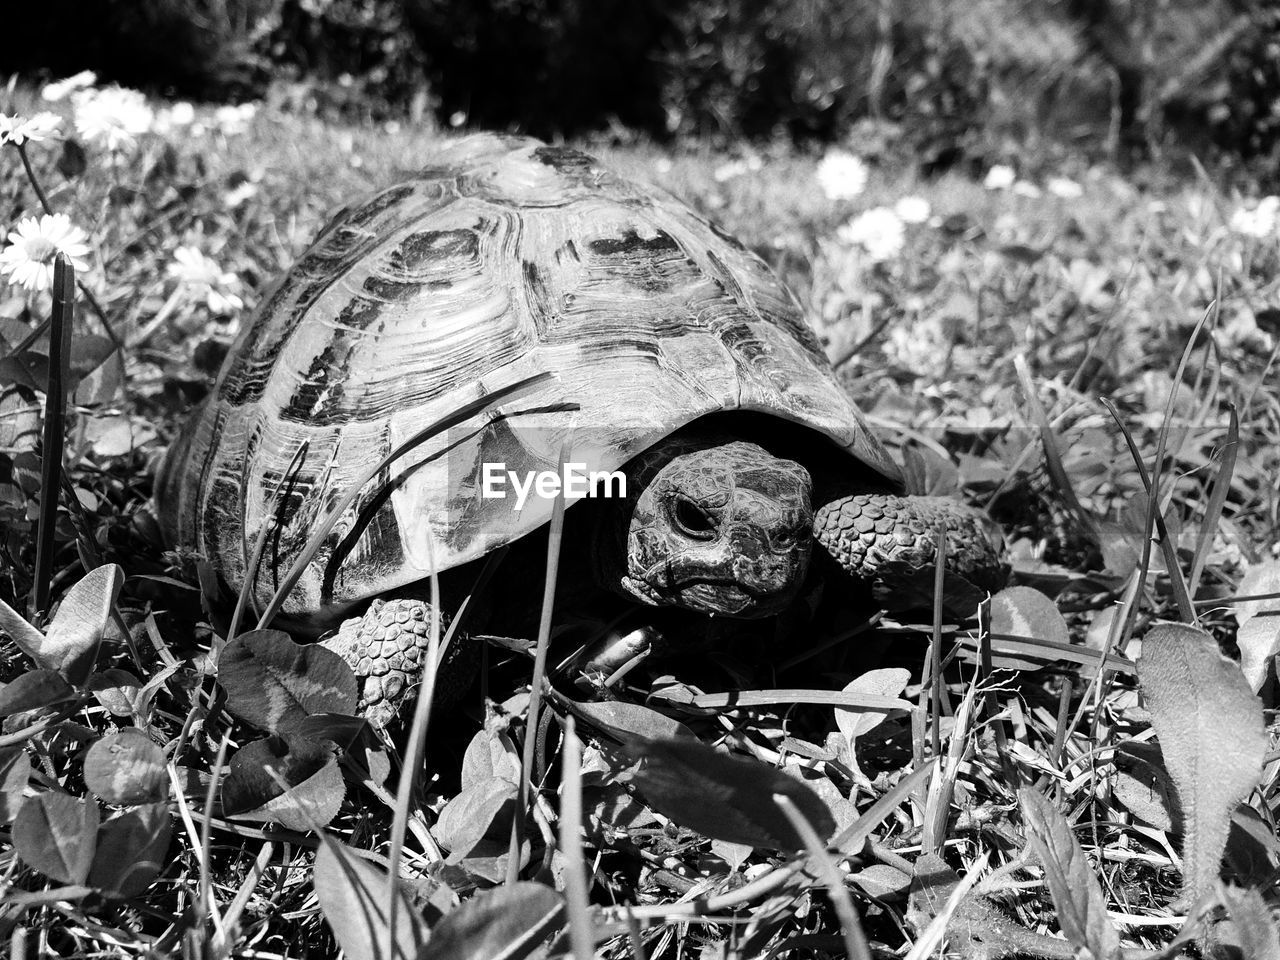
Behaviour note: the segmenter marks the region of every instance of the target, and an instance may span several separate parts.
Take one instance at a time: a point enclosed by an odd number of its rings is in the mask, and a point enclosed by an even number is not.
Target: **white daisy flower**
[[[154,112],[141,92],[116,86],[106,88],[80,91],[72,98],[75,105],[75,126],[78,133],[87,140],[113,151],[133,144],[138,136],[150,132],[155,121]]]
[[[991,190],[1004,190],[1010,188],[1015,184],[1016,174],[1013,168],[1007,165],[994,165],[989,169],[983,182],[985,188]]]
[[[153,129],[160,133],[165,133],[178,128],[184,128],[189,126],[195,121],[195,111],[193,105],[186,101],[178,101],[156,113]]]
[[[1063,199],[1079,199],[1083,194],[1083,188],[1077,181],[1064,177],[1052,177],[1047,180],[1046,185],[1047,190],[1056,197]]]
[[[862,193],[865,188],[868,177],[868,167],[862,159],[851,153],[841,150],[833,150],[826,153],[818,165],[816,173],[819,184],[824,193],[829,199],[836,200],[850,199]]]
[[[912,195],[900,198],[895,204],[893,208],[894,213],[906,224],[920,224],[926,222],[931,214],[930,204],[922,197]]]
[[[859,214],[837,229],[837,237],[842,243],[861,247],[874,262],[882,262],[896,256],[902,249],[905,239],[905,227],[902,219],[892,209],[885,207],[876,207]]]
[[[238,293],[241,283],[234,273],[224,272],[217,263],[194,246],[178,247],[174,254],[174,262],[169,265],[167,271],[168,275],[178,280],[179,285],[194,298],[203,301],[211,312],[225,316],[243,308],[243,302]]]
[[[8,282],[35,293],[52,288],[55,255],[65,253],[75,270],[86,270],[88,266],[84,258],[89,252],[86,233],[72,224],[65,214],[48,214],[38,217],[28,217],[20,221],[15,231],[8,234],[8,244],[0,254],[0,276],[6,277]]]
[[[247,102],[239,105],[228,105],[217,108],[214,113],[214,118],[218,126],[225,135],[237,135],[245,132],[257,111],[257,105],[251,102]]]
[[[1280,217],[1280,196],[1268,196],[1261,199],[1254,208],[1250,209],[1242,207],[1237,209],[1230,218],[1229,225],[1233,231],[1258,239],[1263,239],[1276,234],[1278,221]]]
[[[223,200],[228,209],[235,209],[242,205],[258,193],[258,185],[250,180],[245,180],[223,194]]]
[[[60,116],[51,112],[40,112],[28,119],[17,115],[10,117],[0,113],[0,146],[8,141],[21,146],[25,141],[42,142],[57,132],[63,120]]]
[[[727,162],[718,166],[713,172],[713,176],[716,181],[722,183],[740,176],[748,172],[748,166],[746,161],[740,159]]]
[[[85,70],[70,77],[47,84],[42,90],[42,96],[44,100],[54,102],[63,100],[70,94],[78,90],[91,87],[96,83],[97,77],[93,71]]]

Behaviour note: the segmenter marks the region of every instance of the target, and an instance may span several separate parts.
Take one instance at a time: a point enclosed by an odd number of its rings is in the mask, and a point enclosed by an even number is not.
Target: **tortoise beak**
[[[735,524],[718,541],[682,551],[668,558],[665,572],[669,589],[679,606],[707,613],[742,618],[758,618],[772,615],[789,605],[807,574],[811,543],[807,538],[781,544],[773,543],[759,527],[749,524]]]

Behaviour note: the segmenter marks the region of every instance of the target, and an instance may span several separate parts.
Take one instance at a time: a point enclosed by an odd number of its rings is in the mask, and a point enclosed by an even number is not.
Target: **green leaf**
[[[884,668],[869,671],[855,678],[844,687],[842,691],[897,698],[905,688],[910,679],[909,671],[902,668]],[[837,727],[845,738],[851,751],[857,738],[878,726],[888,718],[890,711],[835,707],[835,718]]]
[[[1112,960],[1120,955],[1119,934],[1106,914],[1106,904],[1095,874],[1069,825],[1058,809],[1033,788],[1022,788],[1019,793],[1024,825],[1029,841],[1045,869],[1045,880],[1056,909],[1058,922],[1064,936],[1079,950],[1086,950],[1098,960]]]
[[[371,732],[367,721],[363,718],[347,714],[329,713],[316,713],[303,718],[292,730],[296,735],[314,740],[327,740],[343,751],[348,750],[367,732]]]
[[[45,791],[25,799],[14,821],[12,834],[15,850],[26,864],[53,880],[67,884],[83,884],[87,877],[94,857],[100,813],[96,802],[75,797],[60,791]]]
[[[1270,674],[1275,657],[1280,651],[1280,597],[1271,599],[1245,601],[1234,606],[1238,626],[1237,641],[1241,656],[1241,669],[1252,691],[1258,693]],[[1280,561],[1271,560],[1249,567],[1235,592],[1240,596],[1253,596],[1280,593]]]
[[[850,881],[870,896],[880,899],[892,899],[906,894],[911,888],[912,876],[893,867],[883,864],[872,864],[849,875]]]
[[[433,832],[439,841],[450,853],[449,862],[456,863],[472,853],[483,840],[488,839],[506,845],[518,790],[515,783],[499,777],[490,777],[471,784],[449,801],[441,811]]]
[[[1182,815],[1178,807],[1176,792],[1165,766],[1158,744],[1131,741],[1120,746],[1115,753],[1116,773],[1112,788],[1115,798],[1137,819],[1160,830],[1181,832]]]
[[[116,667],[91,675],[87,686],[97,701],[115,717],[127,718],[133,715],[137,707],[142,685],[138,678],[128,671]]]
[[[44,635],[17,612],[0,599],[0,630],[11,638],[17,647],[39,667],[53,669],[52,665],[46,662],[43,652],[45,641]]]
[[[122,899],[136,896],[146,890],[168,863],[167,855],[172,833],[170,814],[165,803],[153,803],[135,807],[101,824],[97,837],[97,849],[88,878],[90,884],[108,896]]]
[[[21,675],[0,689],[0,717],[6,717],[18,713],[48,706],[76,698],[77,692],[54,670],[38,669]]]
[[[8,824],[15,818],[22,804],[31,769],[30,760],[24,748],[20,746],[0,750],[0,824]]]
[[[326,838],[317,853],[314,871],[314,887],[322,910],[335,938],[348,960],[416,960],[428,940],[429,932],[426,923],[400,884],[395,885],[397,927],[393,937],[389,929],[390,888],[386,872],[361,858],[344,845]]]
[[[219,658],[219,681],[226,691],[228,709],[250,723],[274,733],[290,733],[309,715],[324,713],[354,714],[358,695],[356,678],[341,656],[317,644],[301,645],[294,643],[283,631],[257,630],[240,635],[225,646]]]
[[[645,762],[630,776],[646,800],[655,810],[681,825],[714,839],[780,850],[803,850],[803,840],[772,798],[777,792],[792,800],[824,842],[831,837],[836,825],[829,808],[811,788],[759,761],[731,757],[701,743],[677,739],[635,740],[624,748],[631,757]]]
[[[527,956],[565,926],[565,901],[559,893],[541,884],[523,881],[480,893],[445,916],[432,932],[431,938],[418,960],[514,960]]]
[[[291,829],[306,831],[328,824],[337,813],[345,793],[345,786],[335,757],[328,747],[300,736],[285,735],[252,742],[239,750],[230,760],[228,777],[223,782],[221,791],[223,811],[226,815],[252,820],[274,822]],[[286,793],[281,781],[290,788]]]
[[[127,728],[97,741],[89,750],[84,762],[84,778],[86,786],[101,799],[108,803],[121,805],[150,803],[165,800],[168,792],[168,779],[164,754],[143,732],[135,728]]]
[[[1270,908],[1258,890],[1249,888],[1223,887],[1222,900],[1229,913],[1234,935],[1233,940],[1240,956],[1252,960],[1280,960],[1280,931]],[[1219,927],[1214,933],[1221,932]]]
[[[464,753],[460,778],[461,786],[464,790],[476,783],[496,778],[517,783],[521,777],[520,760],[509,734],[497,724],[488,723],[473,735]]]
[[[46,632],[42,655],[45,659],[44,666],[56,669],[73,684],[83,685],[89,677],[110,616],[111,608],[119,594],[123,581],[123,572],[117,564],[107,564],[91,571],[71,588],[61,602]]]
[[[574,712],[616,738],[626,740],[633,736],[650,739],[675,738],[698,739],[693,731],[681,722],[643,705],[617,701],[603,701],[574,704]]]
[[[1024,586],[1016,586],[1002,590],[993,596],[991,602],[991,631],[992,635],[1020,637],[1063,644],[1070,644],[1069,630],[1065,620],[1054,602],[1038,590]]]
[[[1180,624],[1157,624],[1145,635],[1137,667],[1138,677],[1185,820],[1183,897],[1191,903],[1213,888],[1217,878],[1233,809],[1259,783],[1267,742],[1261,705],[1251,692],[1239,666],[1222,655],[1213,637],[1200,629]]]

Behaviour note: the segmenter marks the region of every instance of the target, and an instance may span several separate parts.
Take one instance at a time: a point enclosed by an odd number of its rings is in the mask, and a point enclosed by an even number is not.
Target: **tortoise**
[[[337,508],[343,511],[283,604],[282,616],[317,633],[344,624],[326,643],[343,654],[361,679],[365,713],[385,724],[415,677],[427,618],[423,599],[404,598],[431,574],[466,566],[546,525],[556,499],[500,486],[552,475],[572,494],[566,461],[611,490],[569,513],[591,521],[565,541],[601,587],[639,604],[734,618],[774,616],[792,602],[818,554],[830,557],[890,610],[920,605],[933,596],[936,532],[945,521],[948,605],[962,614],[1006,578],[997,531],[982,513],[951,498],[902,496],[902,474],[841,386],[798,302],[761,258],[672,195],[618,175],[584,152],[527,138],[480,134],[447,144],[413,177],[337,213],[244,325],[203,405],[169,451],[157,481],[158,514],[169,539],[202,552],[229,588],[240,589],[264,532],[267,558],[254,572],[253,596],[264,605],[319,523]]]

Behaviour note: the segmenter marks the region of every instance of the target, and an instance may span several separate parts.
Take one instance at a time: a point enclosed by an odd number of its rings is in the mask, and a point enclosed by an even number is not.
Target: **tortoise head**
[[[674,437],[643,455],[628,469],[628,493],[602,521],[597,539],[597,570],[605,581],[602,585],[644,603],[740,618],[762,617],[779,612],[794,598],[806,575],[812,542],[811,479],[806,469],[793,461],[782,459],[750,442]]]

